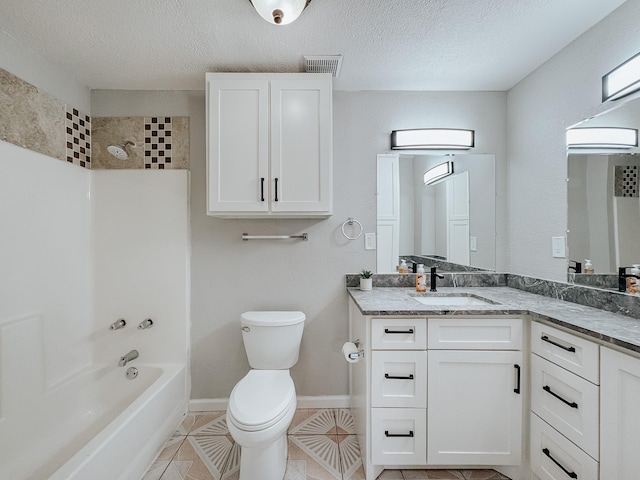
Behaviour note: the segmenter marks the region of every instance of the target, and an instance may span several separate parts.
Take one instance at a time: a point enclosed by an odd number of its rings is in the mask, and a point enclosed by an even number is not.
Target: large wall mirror
[[[606,150],[568,148],[568,231],[569,273],[573,275],[576,261],[580,264],[578,271],[583,269],[585,259],[591,260],[596,274],[617,274],[617,268],[640,264],[640,157],[638,148]],[[581,123],[577,127],[615,127],[640,128],[640,99],[636,99],[598,116]]]
[[[441,265],[441,269],[449,271],[477,269],[495,270],[496,253],[495,198],[495,154],[419,155],[380,154],[377,158],[377,273],[396,273],[400,257],[422,257],[426,260],[433,260]],[[424,183],[424,174],[431,168],[452,161],[453,174],[429,186]]]

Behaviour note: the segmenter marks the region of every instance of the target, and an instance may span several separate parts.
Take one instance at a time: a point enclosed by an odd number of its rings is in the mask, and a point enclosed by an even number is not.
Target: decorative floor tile
[[[237,443],[233,442],[233,445],[231,451],[225,464],[223,473],[222,480],[239,480],[240,465],[241,451],[241,447]]]
[[[189,443],[192,448],[213,475],[216,480],[221,479],[225,472],[229,457],[235,443],[231,437],[223,436],[189,436],[186,443]]]
[[[284,478],[283,480],[307,480],[306,467],[306,460],[288,460]]]
[[[466,480],[462,472],[458,470],[401,470],[405,480],[411,480],[416,479],[425,480]]]
[[[334,412],[336,419],[337,429],[337,433],[341,435],[345,434],[346,435],[356,434],[356,427],[354,419],[349,409],[336,409]]]
[[[471,470],[464,472],[466,480],[505,480],[503,479],[509,480],[507,477],[493,470]]]
[[[220,436],[229,435],[229,431],[226,424],[226,411],[217,411],[215,412],[209,412],[200,414],[197,418],[189,434],[192,435],[197,435]]]
[[[337,437],[339,444],[339,450],[341,467],[341,471],[343,476],[343,480],[365,480],[364,470],[361,458],[360,450],[356,435],[340,435]]]
[[[221,472],[212,472],[204,462],[198,453],[193,447],[190,440],[196,437],[191,437],[183,443],[163,474],[160,480],[221,480]],[[223,437],[215,437],[218,438],[225,438]]]
[[[342,480],[342,476],[340,468],[340,460],[339,449],[337,441],[337,435],[292,435],[288,437],[288,447],[289,451],[288,456],[288,461],[305,461],[304,468],[306,472],[306,480]]]
[[[191,430],[196,420],[199,415],[198,413],[188,413],[183,420],[180,425],[175,431],[174,435],[187,435]]]
[[[148,469],[142,479],[143,480],[159,480],[166,469],[170,463],[169,461],[155,461]]]
[[[173,458],[186,438],[186,436],[182,435],[174,434],[166,443],[157,458],[156,461],[169,461]]]
[[[295,414],[288,431],[289,435],[314,435],[337,434],[336,421],[334,415],[334,411],[330,409],[298,409]]]
[[[377,480],[404,480],[404,478],[401,470],[384,470],[377,478]]]

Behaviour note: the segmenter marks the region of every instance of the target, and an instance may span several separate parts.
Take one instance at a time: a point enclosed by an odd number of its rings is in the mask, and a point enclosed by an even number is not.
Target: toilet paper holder
[[[363,358],[364,356],[364,350],[360,349],[360,341],[361,340],[357,339],[351,342],[352,343],[358,348],[358,352],[351,353],[348,355],[350,359]]]

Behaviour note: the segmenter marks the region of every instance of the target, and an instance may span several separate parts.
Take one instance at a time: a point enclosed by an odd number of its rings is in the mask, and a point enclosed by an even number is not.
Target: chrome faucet
[[[109,329],[112,330],[117,330],[125,327],[126,325],[126,321],[122,318],[118,320],[110,325]]]
[[[118,365],[120,367],[124,367],[129,362],[138,358],[139,354],[137,350],[131,350],[131,351],[127,353],[127,354],[120,358]]]
[[[433,292],[437,292],[436,286],[437,278],[443,279],[444,277],[443,275],[439,274],[436,273],[437,266],[434,266],[430,268],[430,291]]]

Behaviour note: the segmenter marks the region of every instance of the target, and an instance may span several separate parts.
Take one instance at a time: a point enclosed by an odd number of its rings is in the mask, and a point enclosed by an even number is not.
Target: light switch
[[[376,234],[374,233],[365,233],[365,250],[375,250],[376,248]]]
[[[470,251],[477,251],[477,237],[473,236],[471,236],[470,239]]]
[[[566,237],[552,237],[552,256],[555,258],[566,258]]]

